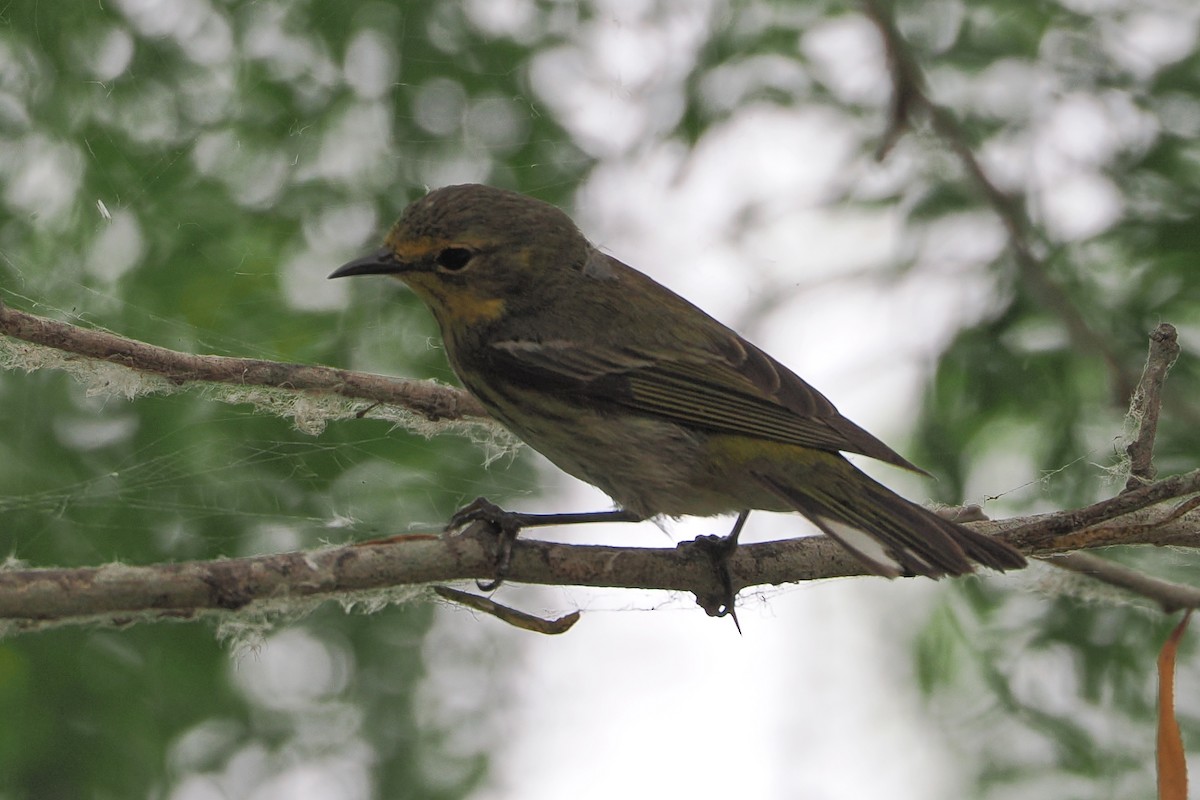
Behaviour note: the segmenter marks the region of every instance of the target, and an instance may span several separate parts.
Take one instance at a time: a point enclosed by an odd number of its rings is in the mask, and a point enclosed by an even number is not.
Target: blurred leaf
[[[1163,645],[1158,658],[1158,673],[1159,685],[1157,754],[1158,796],[1161,800],[1187,800],[1187,773],[1186,756],[1175,712],[1174,674],[1178,642],[1185,631],[1191,616],[1189,609]]]
[[[425,185],[485,179],[567,206],[594,158],[570,133],[580,97],[546,99],[533,73],[546,55],[573,48],[584,74],[620,64],[621,50],[588,37],[617,11],[595,3],[308,3],[230,3],[164,7],[135,3],[7,4],[0,13],[0,296],[12,306],[72,318],[176,349],[320,363],[452,380],[428,315],[410,294],[359,285],[346,312],[321,280],[334,265],[370,244]],[[887,85],[861,15],[841,3],[784,4],[751,1],[690,8],[640,4],[639,34],[685,13],[695,37],[670,40],[680,67],[649,101],[618,80],[628,107],[661,113],[613,162],[637,166],[643,154],[695,144],[746,108],[826,112],[847,124],[853,154],[826,206],[891,213],[906,233],[896,258],[910,272],[945,263],[978,287],[959,330],[947,335],[917,425],[917,460],[937,471],[942,501],[989,498],[996,513],[1075,506],[1116,491],[1106,471],[1119,462],[1125,398],[1113,398],[1108,366],[1072,342],[1060,313],[1026,285],[1012,258],[990,246],[945,254],[929,233],[948,223],[987,244],[999,228],[947,145],[918,129],[881,166],[865,160],[887,126]],[[890,4],[937,101],[944,104],[999,187],[1021,199],[1036,258],[1129,370],[1139,370],[1149,329],[1163,319],[1179,325],[1185,350],[1168,380],[1156,461],[1163,471],[1193,469],[1200,446],[1200,368],[1192,340],[1199,329],[1200,61],[1184,3],[1150,6],[907,0]],[[445,436],[433,443],[367,420],[335,424],[314,440],[275,420],[188,394],[123,401],[89,398],[63,375],[0,375],[0,546],[36,564],[136,563],[237,554],[398,532],[414,521],[439,520],[477,493],[500,499],[530,490],[526,465],[484,471],[478,446]],[[487,755],[422,717],[416,688],[450,644],[426,642],[432,612],[416,606],[359,617],[323,609],[297,626],[329,654],[346,652],[352,677],[335,696],[296,712],[267,707],[238,681],[239,667],[202,626],[46,633],[0,643],[0,718],[22,723],[0,727],[0,795],[8,797],[173,795],[189,778],[210,778],[232,797],[260,787],[221,783],[240,756],[267,777],[360,741],[373,796],[461,797],[485,779]],[[1083,602],[1057,577],[1033,593],[964,580],[935,612],[915,646],[916,681],[979,772],[979,796],[1146,796],[1153,712],[1146,666],[1166,623],[1114,596]],[[1094,212],[1095,192],[1069,193],[1080,175],[1114,187],[1115,216],[1080,234],[1054,228],[1055,201],[1076,213]],[[1195,555],[1125,548],[1114,555],[1145,570],[1191,578]],[[808,47],[818,37],[857,53],[854,68],[829,70]],[[461,730],[476,730],[495,698],[480,690],[459,710]],[[477,662],[483,680],[505,658],[466,642],[455,664]],[[1099,118],[1065,113],[1068,98],[1084,98]],[[1200,722],[1181,706],[1180,727],[1200,736]],[[333,718],[351,718],[350,733],[333,737]],[[1195,670],[1185,641],[1180,674]]]

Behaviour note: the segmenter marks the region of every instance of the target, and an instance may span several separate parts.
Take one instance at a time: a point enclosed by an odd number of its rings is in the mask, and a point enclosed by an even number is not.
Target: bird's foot
[[[704,535],[697,538],[690,544],[708,557],[712,564],[715,572],[718,588],[716,592],[701,594],[697,592],[697,602],[709,616],[719,617],[730,616],[740,634],[741,630],[735,609],[736,597],[729,563],[737,547],[737,535],[726,536]]]
[[[532,527],[609,522],[637,522],[644,518],[634,511],[620,509],[597,512],[546,514],[523,513],[504,510],[481,496],[454,514],[445,530],[451,531],[477,521],[484,522],[496,535],[499,545],[496,566],[496,576],[493,581],[478,584],[482,591],[492,591],[502,583],[510,565],[515,540],[523,528]]]
[[[505,510],[483,497],[479,497],[471,503],[455,512],[451,517],[445,529],[448,532],[459,529],[473,522],[484,522],[496,537],[496,554],[494,568],[494,577],[489,581],[476,580],[476,585],[482,591],[490,593],[501,586],[511,564],[514,543],[525,523],[525,515]]]

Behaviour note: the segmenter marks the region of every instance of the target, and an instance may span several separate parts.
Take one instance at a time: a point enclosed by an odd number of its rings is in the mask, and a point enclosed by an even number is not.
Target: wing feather
[[[491,351],[502,372],[550,391],[567,392],[596,408],[617,407],[714,432],[736,434],[824,450],[861,453],[898,466],[921,471],[891,449],[840,414],[826,397],[758,348],[732,333],[711,348],[697,347],[677,353],[673,359],[665,361],[659,353],[589,343],[585,346],[568,340],[510,340],[491,343]]]

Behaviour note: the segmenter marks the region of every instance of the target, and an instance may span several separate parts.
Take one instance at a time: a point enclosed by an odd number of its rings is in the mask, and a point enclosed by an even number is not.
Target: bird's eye
[[[455,247],[449,247],[440,251],[436,258],[436,263],[443,268],[447,270],[456,271],[465,268],[473,256],[473,252],[465,248]]]

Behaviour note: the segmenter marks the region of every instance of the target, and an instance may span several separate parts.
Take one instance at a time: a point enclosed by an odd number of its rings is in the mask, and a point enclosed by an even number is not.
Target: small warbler
[[[441,330],[450,363],[464,385],[497,420],[563,470],[605,491],[622,510],[567,518],[636,520],[657,516],[740,514],[731,544],[750,510],[797,511],[857,556],[870,572],[889,577],[958,575],[973,572],[972,561],[1000,570],[1025,566],[1024,557],[1008,545],[947,520],[904,499],[857,469],[841,453],[857,453],[917,472],[921,470],[841,414],[827,398],[767,354],[678,295],[593,246],[559,208],[518,193],[480,185],[458,185],[432,191],[407,207],[379,250],[338,268],[330,277],[387,273],[406,283],[432,311]],[[479,500],[454,519],[487,518],[499,509]],[[514,515],[522,525],[538,515]]]

